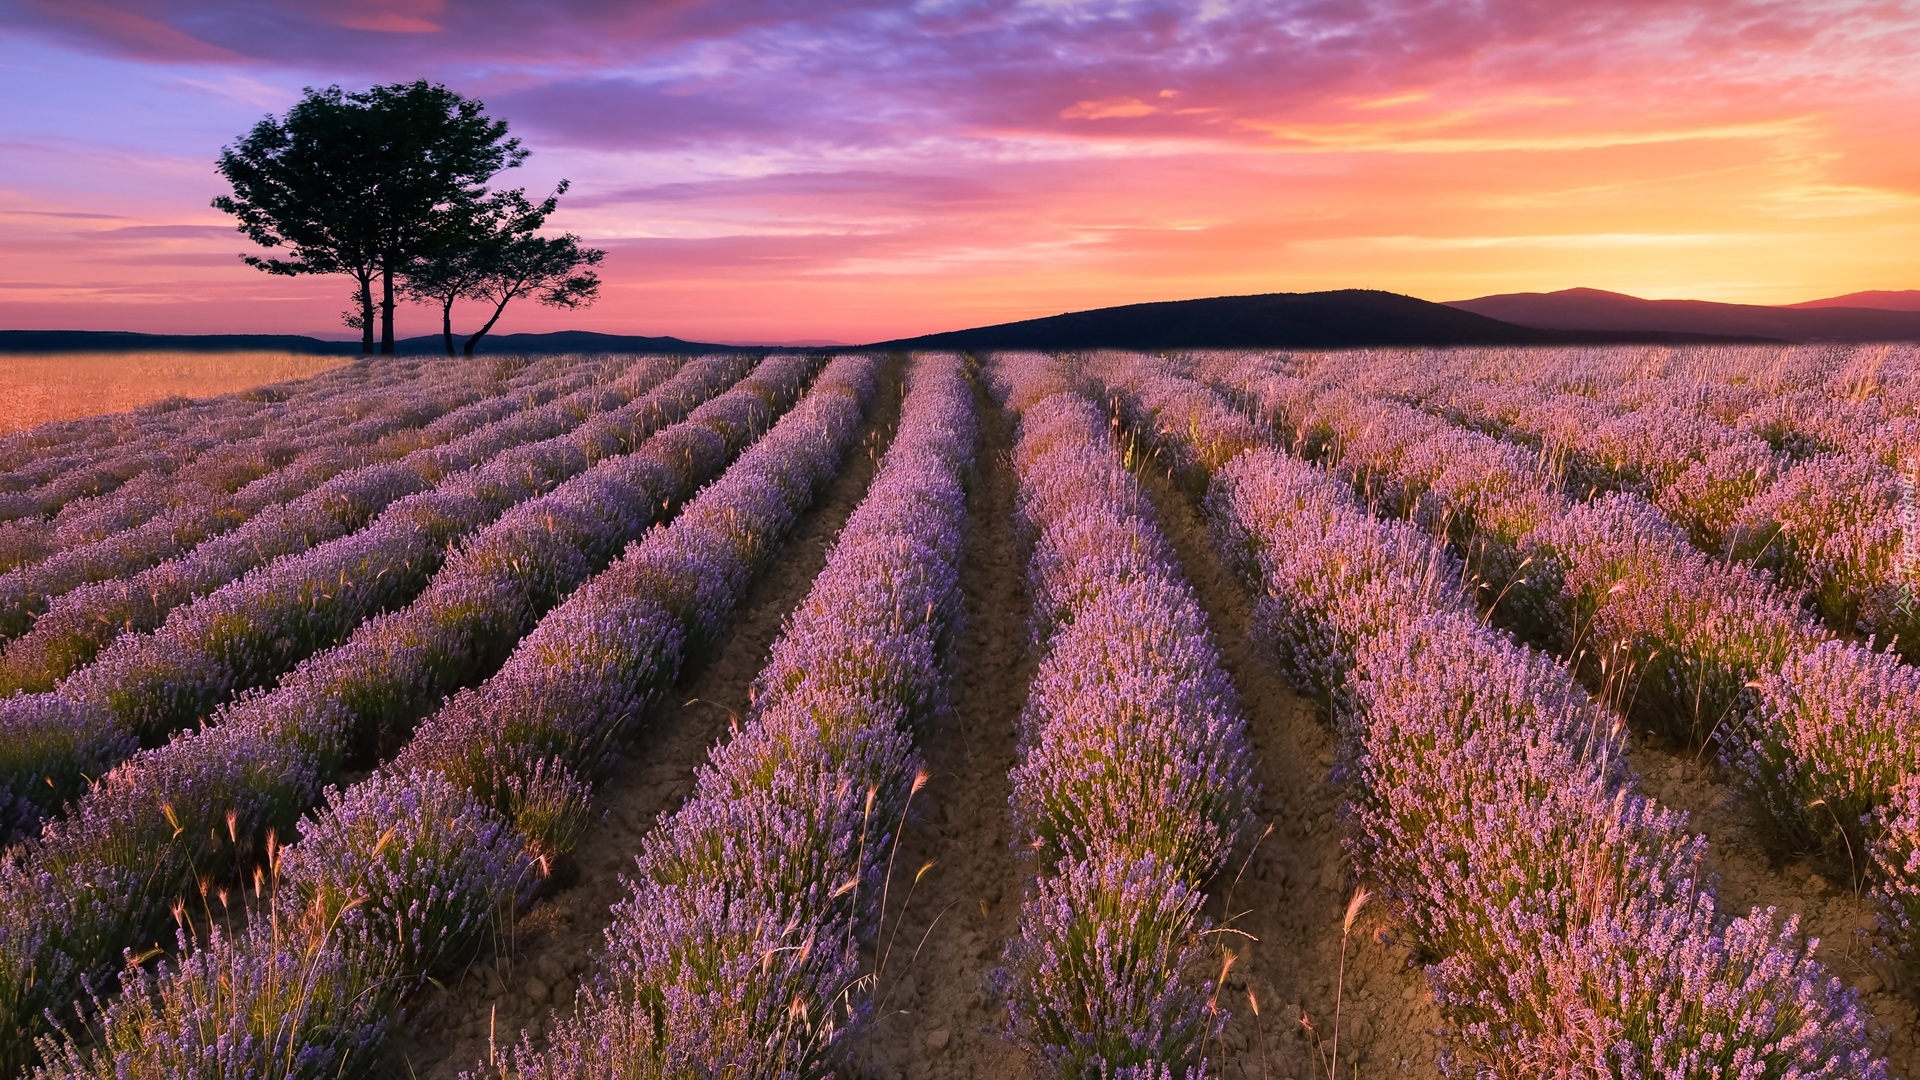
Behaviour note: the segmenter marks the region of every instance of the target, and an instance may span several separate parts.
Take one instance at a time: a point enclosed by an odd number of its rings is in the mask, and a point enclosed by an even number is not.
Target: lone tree
[[[512,299],[528,297],[548,306],[571,309],[589,305],[598,297],[599,278],[590,268],[604,260],[605,251],[582,247],[579,236],[569,233],[555,238],[537,235],[569,186],[563,179],[551,196],[534,205],[520,188],[489,196],[468,219],[438,236],[427,252],[405,268],[403,291],[412,299],[437,305],[441,311],[443,341],[448,356],[455,355],[451,310],[460,298],[491,304],[491,313],[482,326],[465,340],[463,352],[471,356],[482,338],[493,328]]]
[[[393,315],[397,283],[410,265],[432,254],[444,237],[471,235],[488,199],[487,182],[503,169],[517,167],[529,153],[507,134],[507,123],[486,116],[482,104],[424,80],[347,94],[337,86],[307,91],[282,119],[265,118],[235,145],[224,148],[217,166],[234,191],[213,200],[213,206],[239,218],[238,229],[263,247],[287,249],[289,258],[244,256],[246,262],[271,274],[288,275],[345,273],[355,278],[359,302],[358,323],[364,354],[373,352],[374,279],[381,282],[381,353],[394,352]]]

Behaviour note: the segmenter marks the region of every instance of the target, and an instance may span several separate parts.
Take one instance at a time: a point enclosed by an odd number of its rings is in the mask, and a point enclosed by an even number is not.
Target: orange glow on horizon
[[[1525,26],[1552,18],[1515,4],[1510,38],[1491,44],[1437,23],[1421,41],[1434,57],[1400,63],[1379,28],[1383,60],[1340,58],[1336,75],[1275,90],[1288,72],[1251,63],[1223,73],[1126,56],[1124,79],[1022,69],[923,70],[934,87],[918,98],[913,82],[850,85],[843,73],[782,76],[816,113],[741,95],[742,72],[644,85],[625,75],[544,90],[539,65],[473,85],[537,152],[523,183],[535,189],[564,174],[576,183],[555,223],[609,249],[602,302],[583,313],[516,307],[501,330],[588,329],[723,341],[874,340],[1121,303],[1243,293],[1370,287],[1436,300],[1585,286],[1653,297],[1784,304],[1861,290],[1920,288],[1920,144],[1894,120],[1920,111],[1920,11],[1834,3],[1796,13],[1738,0],[1689,4],[1645,0],[1644,20],[1603,5],[1571,5],[1570,27]],[[206,138],[166,153],[43,137],[22,177],[0,183],[0,326],[207,332],[325,332],[338,337],[345,282],[270,278],[238,264],[246,243],[207,205],[213,145]],[[349,4],[328,16],[383,48],[427,48],[461,29],[462,10],[417,0],[399,5]],[[198,64],[244,47],[226,39],[196,38],[176,50]],[[748,48],[747,30],[706,30],[687,49]],[[89,0],[98,36],[138,17]],[[292,76],[257,92],[276,111],[290,101]],[[426,312],[408,312],[404,334],[436,329]],[[119,173],[141,179],[124,185],[62,180]]]

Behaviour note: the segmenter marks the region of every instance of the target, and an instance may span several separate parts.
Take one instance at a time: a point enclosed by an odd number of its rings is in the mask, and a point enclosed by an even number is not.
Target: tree
[[[443,343],[448,356],[456,355],[452,325],[452,308],[461,298],[474,298],[500,268],[514,242],[534,236],[557,207],[558,199],[570,186],[562,179],[553,194],[537,205],[528,200],[522,188],[490,195],[467,220],[437,237],[429,252],[406,267],[401,291],[409,298],[438,306],[441,315]]]
[[[223,149],[217,167],[234,191],[213,200],[213,206],[239,218],[238,229],[263,247],[289,249],[290,258],[243,257],[252,266],[280,275],[348,273],[355,279],[360,310],[353,320],[362,331],[363,352],[373,352],[373,280],[381,281],[381,352],[393,353],[395,289],[403,271],[449,237],[470,231],[488,196],[486,182],[503,169],[517,167],[529,153],[507,134],[507,123],[487,117],[481,103],[424,80],[347,94],[337,86],[307,91],[281,121],[267,116],[235,145]]]
[[[520,188],[494,195],[459,228],[443,235],[431,250],[406,268],[404,292],[416,300],[437,304],[441,309],[443,341],[449,356],[454,354],[451,312],[456,301],[464,298],[490,303],[492,310],[484,325],[467,339],[462,352],[471,356],[482,338],[491,331],[513,298],[532,297],[540,304],[569,309],[586,306],[598,298],[599,278],[590,268],[604,260],[605,251],[583,247],[578,236],[570,233],[557,237],[537,236],[569,185],[563,179],[553,194],[537,205],[530,202]]]
[[[597,265],[605,258],[606,251],[581,247],[579,237],[570,233],[558,237],[518,236],[496,248],[486,272],[467,295],[493,305],[493,310],[485,324],[465,341],[464,354],[471,356],[481,339],[491,331],[512,298],[531,297],[539,304],[571,310],[590,305],[597,299],[600,281],[596,272],[581,269]]]

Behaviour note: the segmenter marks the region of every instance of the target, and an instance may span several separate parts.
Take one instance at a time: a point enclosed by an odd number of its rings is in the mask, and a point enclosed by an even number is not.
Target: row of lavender
[[[558,357],[529,364],[500,379],[503,369],[450,367],[406,373],[375,370],[363,386],[344,386],[319,399],[304,394],[273,405],[257,436],[214,443],[188,457],[178,470],[149,470],[110,493],[70,503],[49,519],[54,543],[96,536],[115,527],[124,528],[207,495],[230,494],[260,478],[302,458],[324,458],[336,446],[409,442],[409,429],[432,423],[446,414],[551,377],[556,368],[583,374],[606,365]],[[271,484],[253,490],[271,490]]]
[[[1803,594],[1838,629],[1851,634],[1857,627],[1920,656],[1920,620],[1906,600],[1897,563],[1902,543],[1898,520],[1900,455],[1920,444],[1920,421],[1887,421],[1869,429],[1887,437],[1867,449],[1829,449],[1798,434],[1762,404],[1730,423],[1661,397],[1632,396],[1625,404],[1527,380],[1482,381],[1471,376],[1473,352],[1439,358],[1382,352],[1299,357],[1288,365],[1323,390],[1337,386],[1411,402],[1450,419],[1536,449],[1565,470],[1568,490],[1627,491],[1646,496],[1686,530],[1690,540],[1708,552],[1769,569],[1787,587]]]
[[[142,444],[196,447],[195,429],[211,431],[234,440],[260,435],[288,398],[320,399],[337,396],[346,385],[343,380],[323,378],[263,389],[258,394],[233,394],[202,400],[168,399],[126,413],[55,422],[0,438],[11,452],[0,452],[6,471],[0,471],[0,516],[10,518],[60,509],[57,505],[44,510],[38,508],[39,497],[22,501],[19,496],[32,492],[50,494],[49,486],[68,481],[79,495],[99,494],[100,490],[88,490],[84,478],[95,475],[104,486],[116,485],[140,474]],[[410,363],[360,369],[361,378],[381,381],[409,379],[422,369]],[[91,429],[91,435],[75,439],[61,437]],[[126,461],[127,469],[115,468],[115,461]]]
[[[961,615],[958,567],[965,513],[964,483],[976,440],[970,388],[957,356],[918,357],[910,374],[897,435],[868,490],[756,681],[752,708],[732,740],[714,749],[686,803],[645,840],[630,894],[615,906],[605,953],[575,1015],[560,1020],[545,1049],[525,1039],[502,1068],[528,1078],[685,1075],[816,1076],[829,1074],[852,1031],[869,1015],[874,989],[861,951],[875,942],[899,837],[912,795],[923,781],[914,736],[948,705],[948,678]],[[786,468],[805,476],[809,465],[795,460]]]
[[[302,438],[246,450],[237,464],[212,480],[192,466],[153,485],[132,483],[107,496],[71,504],[69,510],[102,504],[64,523],[65,513],[51,521],[43,558],[25,561],[0,577],[0,641],[26,633],[60,596],[85,584],[124,578],[186,553],[208,539],[240,527],[259,514],[309,492],[348,471],[398,459],[457,438],[528,405],[539,404],[598,380],[587,365],[573,364],[573,371],[534,383],[530,387],[459,404],[466,392],[444,393],[428,383],[399,389],[397,399],[374,415],[348,426],[320,421]],[[58,547],[61,535],[80,542]],[[276,468],[265,468],[287,455],[291,456]]]
[[[1075,391],[1059,368],[1039,358],[1000,358],[990,370],[992,391],[1019,419],[1013,459],[1019,482],[1016,520],[1028,546],[1034,644],[1041,655],[1020,724],[1019,762],[1012,776],[1014,820],[1035,874],[996,983],[1009,1000],[1010,1036],[1062,1075],[1204,1076],[1208,1043],[1227,1021],[1209,976],[1203,889],[1247,833],[1256,796],[1244,718],[1197,602],[1139,484],[1126,469],[1103,412]]]
[[[70,462],[87,453],[113,453],[118,448],[159,434],[163,436],[185,425],[220,423],[231,418],[247,416],[267,406],[312,395],[322,395],[392,373],[403,376],[436,366],[424,358],[393,358],[376,362],[364,360],[309,378],[278,383],[204,399],[169,397],[120,413],[100,414],[46,423],[0,436],[0,478],[0,490],[25,490],[56,474],[63,462]]]
[[[199,720],[237,692],[269,683],[313,652],[341,644],[370,616],[411,601],[436,578],[454,547],[513,507],[545,492],[599,460],[624,453],[652,430],[680,416],[737,374],[738,361],[699,361],[694,371],[599,417],[609,421],[509,450],[486,465],[458,473],[434,488],[397,499],[364,529],[263,566],[171,613],[152,633],[121,634],[93,663],[74,672],[50,692],[12,696],[0,703],[0,731],[5,732],[5,821],[10,838],[65,801],[85,782],[140,745],[154,746]],[[660,382],[673,364],[651,361],[641,385]]]
[[[1812,947],[1768,910],[1729,919],[1720,913],[1701,866],[1704,844],[1677,815],[1644,796],[1622,758],[1618,723],[1560,666],[1479,620],[1458,559],[1414,525],[1372,518],[1344,484],[1298,459],[1259,448],[1232,453],[1211,477],[1204,505],[1219,549],[1258,599],[1257,633],[1292,680],[1332,703],[1340,746],[1337,779],[1345,785],[1349,851],[1362,873],[1377,881],[1428,972],[1452,1037],[1486,1075],[1621,1076],[1885,1076],[1856,999],[1811,958]],[[1249,434],[1202,386],[1179,378],[1137,379],[1115,379],[1154,424],[1146,432],[1201,463]]]
[[[1366,364],[1422,400],[1445,400],[1458,393],[1490,403],[1500,399],[1502,385],[1522,392],[1511,402],[1517,405],[1531,392],[1578,395],[1616,414],[1652,408],[1674,408],[1759,437],[1794,460],[1834,452],[1894,465],[1920,431],[1920,349],[1909,345],[1754,347],[1756,346],[1375,350],[1364,354]],[[1328,360],[1346,363],[1330,354],[1300,354],[1306,368]]]
[[[450,369],[388,387],[370,387],[361,398],[342,393],[341,414],[332,424],[318,421],[303,426],[271,425],[257,438],[224,444],[196,456],[178,471],[148,473],[106,495],[75,501],[50,518],[0,525],[0,548],[15,540],[42,545],[45,551],[17,563],[24,566],[142,525],[158,527],[158,519],[182,517],[195,507],[219,512],[216,528],[229,518],[242,520],[275,503],[291,498],[347,469],[398,459],[416,450],[438,445],[512,412],[605,382],[620,361],[563,356],[530,361],[502,381],[475,370]]]
[[[440,485],[474,487],[477,465],[511,472],[518,457],[523,472],[575,442],[589,447],[607,440],[581,424],[601,414],[598,423],[627,424],[633,418],[620,412],[672,370],[672,361],[650,358],[610,385],[602,377],[558,400],[551,400],[552,387],[536,387],[528,397],[460,412],[457,423],[435,424],[427,444],[395,461],[379,462],[338,475],[308,492],[269,505],[245,525],[144,572],[75,589],[59,598],[38,597],[49,609],[31,622],[33,630],[11,644],[6,669],[19,680],[16,688],[38,689],[89,662],[108,643],[125,632],[153,630],[176,608],[272,561],[303,553],[356,530],[397,501]],[[10,629],[22,614],[33,617],[31,610],[6,612]],[[560,385],[577,384],[584,373],[575,373]],[[528,407],[543,398],[550,403],[537,409]]]
[[[1904,953],[1920,945],[1920,672],[1890,653],[1835,639],[1811,624],[1755,573],[1705,556],[1645,500],[1617,493],[1583,505],[1554,490],[1536,463],[1510,446],[1389,402],[1321,394],[1251,358],[1217,376],[1244,392],[1298,444],[1332,443],[1331,458],[1343,475],[1373,496],[1385,488],[1401,493],[1391,504],[1465,552],[1497,619],[1568,658],[1590,683],[1644,723],[1689,741],[1712,740],[1774,842],[1789,853],[1820,852],[1840,873],[1872,879],[1885,935]]]
[[[779,537],[855,440],[873,381],[874,361],[851,356],[832,363],[808,398],[665,528],[657,528],[553,610],[485,684],[456,696],[427,721],[394,760],[301,822],[298,842],[275,853],[274,906],[239,934],[182,942],[183,955],[150,973],[130,965],[121,998],[102,1005],[97,1034],[42,1040],[43,1076],[263,1075],[336,1077],[368,1070],[396,1005],[424,978],[444,973],[485,943],[505,910],[534,896],[542,863],[566,854],[587,823],[588,780],[609,763],[611,752],[670,689],[688,655],[711,641],[754,568],[777,551]],[[694,452],[680,467],[717,469],[729,455]]]
[[[0,568],[12,569],[140,523],[199,497],[229,493],[309,449],[317,432],[351,430],[363,439],[379,438],[393,430],[430,421],[436,414],[486,395],[486,384],[469,370],[419,375],[394,372],[369,373],[370,381],[380,382],[377,396],[363,397],[342,389],[330,394],[313,395],[267,407],[240,432],[218,444],[210,440],[230,433],[215,424],[173,437],[147,440],[129,452],[160,450],[176,468],[151,468],[107,491],[68,501],[51,514],[0,523]]]
[[[426,445],[396,461],[378,462],[340,474],[301,494],[270,504],[243,525],[144,571],[75,588],[49,601],[28,632],[9,643],[0,661],[0,691],[44,691],[92,660],[122,634],[156,630],[174,610],[273,561],[304,554],[357,531],[395,502],[441,483],[467,484],[473,477],[462,475],[501,458],[500,465],[537,452],[537,445],[577,432],[591,441],[591,429],[581,427],[615,404],[628,401],[661,375],[662,360],[637,364],[615,392],[595,385],[551,401],[548,386],[536,387],[522,398],[444,418],[458,423],[434,424]]]
[[[147,422],[131,425],[138,437],[110,446],[69,455],[42,454],[29,459],[13,472],[0,474],[0,521],[17,522],[62,512],[71,502],[112,493],[133,480],[145,488],[157,481],[162,487],[173,472],[195,461],[201,454],[237,443],[270,444],[289,418],[303,420],[309,406],[335,413],[336,422],[361,418],[372,403],[361,388],[339,379],[291,386],[285,394],[267,394],[284,400],[250,400],[244,395],[187,404],[175,412],[147,415]],[[471,373],[436,373],[417,365],[391,365],[363,372],[364,382],[394,389],[423,375],[435,380],[471,379]]]

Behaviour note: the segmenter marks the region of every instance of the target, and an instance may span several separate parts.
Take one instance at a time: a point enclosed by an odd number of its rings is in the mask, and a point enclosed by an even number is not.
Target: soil
[[[789,613],[803,600],[843,525],[861,500],[897,421],[901,395],[901,368],[893,363],[883,367],[864,442],[852,451],[841,471],[799,523],[785,547],[756,580],[734,615],[730,630],[707,664],[682,681],[678,706],[668,706],[643,729],[596,792],[605,817],[575,855],[563,884],[522,914],[499,949],[473,963],[460,977],[428,990],[396,1027],[385,1071],[389,1077],[451,1080],[467,1069],[482,1075],[492,1049],[506,1050],[528,1032],[538,1044],[550,1028],[554,1009],[571,1010],[575,989],[598,955],[613,906],[628,893],[621,877],[630,871],[642,840],[661,817],[676,810],[691,791],[694,772],[749,704],[748,693]]]
[[[1218,935],[1225,949],[1235,954],[1222,1003],[1234,1012],[1222,1045],[1209,1055],[1223,1062],[1228,1080],[1344,1075],[1438,1077],[1442,1022],[1421,970],[1409,966],[1408,950],[1394,944],[1383,908],[1363,906],[1344,942],[1345,960],[1342,977],[1342,923],[1357,884],[1341,845],[1336,813],[1341,798],[1328,779],[1334,755],[1333,736],[1319,703],[1301,696],[1263,659],[1247,635],[1253,607],[1244,589],[1219,560],[1195,504],[1150,468],[1139,474],[1209,619],[1223,663],[1243,700],[1262,793],[1258,813],[1269,832],[1212,891],[1215,920],[1237,932]],[[1340,999],[1338,1069],[1333,1065],[1336,991]]]
[[[1006,1014],[986,989],[985,980],[1012,934],[1025,881],[1012,847],[1009,773],[1015,763],[1015,730],[1034,665],[1026,647],[1028,600],[1012,522],[1014,487],[1007,422],[983,393],[976,391],[982,437],[969,487],[969,533],[961,567],[966,623],[958,652],[953,711],[919,736],[930,781],[919,794],[899,853],[894,888],[908,893],[890,907],[880,938],[874,1021],[858,1038],[850,1058],[857,1075],[884,1080],[936,1077],[1020,1078],[1030,1075],[1026,1059],[999,1036]],[[914,886],[914,876],[927,862],[933,864]]]
[[[1633,760],[1646,792],[1668,806],[1689,813],[1692,828],[1708,838],[1707,868],[1719,877],[1718,896],[1722,912],[1736,916],[1756,907],[1775,907],[1783,915],[1800,914],[1802,935],[1820,940],[1815,955],[1838,977],[1859,992],[1886,1041],[1879,1048],[1888,1055],[1891,1073],[1900,1077],[1920,1077],[1920,997],[1913,986],[1896,986],[1899,971],[1875,956],[1869,934],[1876,922],[1871,901],[1842,876],[1837,880],[1810,861],[1778,858],[1769,852],[1739,794],[1712,762],[1700,760],[1698,751],[1677,751],[1663,741],[1642,735],[1633,741]]]

